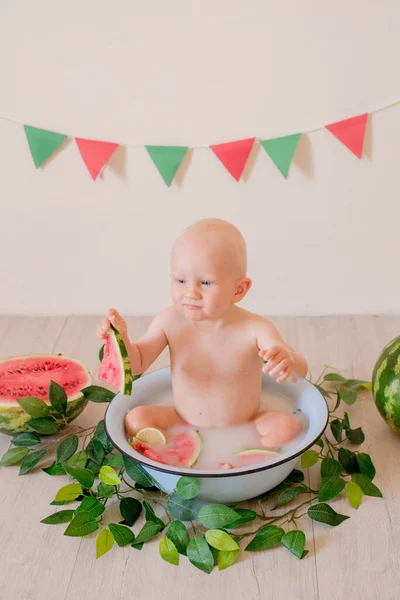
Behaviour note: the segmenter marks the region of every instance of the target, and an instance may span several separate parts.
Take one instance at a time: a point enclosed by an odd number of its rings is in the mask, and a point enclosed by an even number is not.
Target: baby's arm
[[[276,381],[279,383],[288,379],[292,381],[296,381],[298,377],[306,377],[308,370],[308,366],[306,360],[300,353],[296,351],[284,341],[276,327],[270,322],[262,318],[258,324],[257,337],[257,345],[260,351],[259,354],[264,360],[269,362],[263,368],[263,372],[269,372],[271,376],[281,374]]]
[[[132,343],[129,338],[126,323],[115,309],[110,309],[107,315],[107,319],[100,325],[98,326],[97,333],[99,337],[105,337],[108,333],[110,322],[118,330],[127,348],[133,375],[141,374],[148,369],[165,348],[168,343],[167,337],[165,333],[165,328],[167,320],[168,310],[167,308],[154,318],[146,332],[136,343]]]

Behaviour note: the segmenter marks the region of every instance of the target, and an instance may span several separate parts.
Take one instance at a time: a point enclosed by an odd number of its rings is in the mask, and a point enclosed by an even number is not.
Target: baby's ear
[[[234,297],[234,303],[237,303],[241,301],[245,296],[248,292],[251,287],[252,283],[251,279],[247,277],[242,277],[239,281],[237,285]]]

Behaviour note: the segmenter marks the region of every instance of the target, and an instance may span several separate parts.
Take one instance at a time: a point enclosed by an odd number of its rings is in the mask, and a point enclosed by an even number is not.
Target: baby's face
[[[230,266],[224,263],[223,254],[212,247],[206,248],[190,244],[186,244],[173,251],[171,258],[171,287],[172,299],[175,306],[186,318],[192,321],[212,320],[220,318],[232,305],[238,281]]]

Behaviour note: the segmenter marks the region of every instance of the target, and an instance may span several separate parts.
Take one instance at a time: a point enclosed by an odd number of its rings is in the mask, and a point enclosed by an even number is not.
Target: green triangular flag
[[[188,149],[188,146],[152,146],[146,145],[145,147],[163,179],[168,186],[170,186],[181,163]]]
[[[260,141],[261,144],[280,171],[286,179],[288,176],[289,168],[295,152],[298,143],[302,133],[298,133],[282,137]]]
[[[68,136],[48,131],[25,125],[24,126],[25,132],[34,163],[37,168],[41,166],[57,149],[65,140]]]

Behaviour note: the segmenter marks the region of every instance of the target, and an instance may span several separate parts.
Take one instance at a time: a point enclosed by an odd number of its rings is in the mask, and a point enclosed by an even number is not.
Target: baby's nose
[[[200,299],[201,297],[200,293],[195,289],[190,289],[192,290],[188,290],[186,294],[186,298],[191,299]]]

